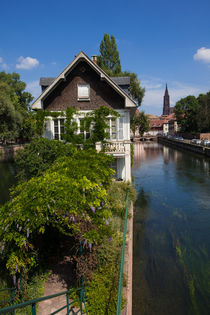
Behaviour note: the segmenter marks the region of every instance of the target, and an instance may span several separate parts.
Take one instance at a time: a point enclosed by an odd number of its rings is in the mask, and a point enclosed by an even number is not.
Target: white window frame
[[[124,127],[125,125],[124,120],[124,116],[120,116],[115,119],[116,125],[116,136],[117,137],[113,138],[112,131],[112,120],[115,118],[111,117],[108,117],[109,121],[108,120],[109,130],[109,140],[116,141],[124,140],[125,134],[124,134],[125,132]]]
[[[62,131],[61,133],[61,128],[64,127],[65,121],[65,120],[64,118],[60,117],[53,119],[53,136],[54,140],[62,140],[61,137]],[[58,121],[58,127],[57,125],[58,129],[58,133],[55,133],[55,121]],[[58,139],[55,138],[55,134],[58,134]],[[63,126],[62,124],[61,126],[61,120],[63,120],[64,122]]]

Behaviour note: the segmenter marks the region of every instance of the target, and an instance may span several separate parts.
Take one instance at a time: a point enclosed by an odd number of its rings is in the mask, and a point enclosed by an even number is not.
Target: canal
[[[210,314],[210,160],[201,156],[185,151],[179,151],[156,143],[134,144],[134,163],[132,171],[138,196],[135,206],[134,220],[133,293],[133,315],[204,315]]]

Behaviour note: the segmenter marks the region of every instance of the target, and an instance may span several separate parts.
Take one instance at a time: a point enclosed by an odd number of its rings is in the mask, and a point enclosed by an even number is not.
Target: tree
[[[117,47],[114,36],[113,35],[109,36],[109,34],[104,34],[104,37],[100,45],[100,55],[98,59],[98,64],[104,71],[113,76],[118,74],[121,73],[121,66],[119,57],[119,53],[117,49]]]
[[[7,84],[10,88],[10,97],[14,100],[15,97],[16,99],[15,106],[16,110],[21,110],[28,111],[29,109],[30,103],[33,99],[32,95],[28,92],[25,91],[26,85],[26,83],[20,80],[20,76],[19,74],[14,72],[10,74],[11,73],[6,74],[3,70],[3,72],[0,72],[0,82],[3,82]]]
[[[181,130],[184,132],[197,132],[198,130],[197,116],[199,111],[199,103],[196,97],[194,96],[188,96],[185,98],[183,98],[178,101],[175,106],[175,112],[178,124],[182,125],[181,126]]]
[[[141,103],[145,93],[145,89],[140,86],[140,80],[138,78],[137,74],[132,72],[124,71],[122,74],[122,76],[129,76],[130,78],[130,85],[129,92],[132,97],[136,102],[139,105],[137,106],[141,106]]]
[[[209,92],[205,94],[200,94],[197,99],[199,104],[199,108],[197,116],[197,120],[198,130],[201,132],[209,132],[210,130],[210,92]]]
[[[25,91],[26,85],[22,80],[21,82],[20,77],[18,73],[7,74],[4,72],[0,72],[0,141],[5,141],[3,142],[14,140],[19,137],[24,134],[24,123],[28,116],[29,104],[33,98],[30,93]],[[29,127],[27,127],[27,131],[29,134]]]
[[[144,112],[144,111],[139,112],[135,113],[131,121],[131,129],[135,137],[135,133],[138,129],[140,136],[143,136],[144,132],[146,132],[150,130],[150,125],[148,117]]]
[[[4,82],[0,82],[0,141],[4,142],[13,140],[19,136],[20,129],[23,121],[23,115],[17,110],[16,110],[14,102],[11,97],[10,94],[11,91],[9,86],[5,83]]]
[[[98,57],[98,65],[110,76],[129,76],[130,78],[130,87],[129,92],[131,96],[138,105],[139,106],[140,106],[145,92],[145,89],[140,86],[140,81],[138,78],[137,74],[127,71],[121,71],[121,66],[120,62],[119,53],[117,49],[117,47],[114,36],[112,35],[111,34],[111,39],[108,34],[104,34],[104,38],[101,42],[100,47],[100,54]]]

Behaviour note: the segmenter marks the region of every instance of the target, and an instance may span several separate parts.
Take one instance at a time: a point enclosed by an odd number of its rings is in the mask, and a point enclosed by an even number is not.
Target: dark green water
[[[16,183],[15,176],[15,171],[14,164],[10,162],[11,163],[5,162],[0,162],[0,205],[7,201],[9,198],[9,191],[10,187]]]
[[[192,315],[196,314],[205,315],[210,314],[210,160],[193,154],[189,152],[180,151],[157,144],[136,144],[134,148],[134,159],[133,174],[138,194],[138,199],[135,206],[134,221],[134,255],[133,278],[133,315]]]

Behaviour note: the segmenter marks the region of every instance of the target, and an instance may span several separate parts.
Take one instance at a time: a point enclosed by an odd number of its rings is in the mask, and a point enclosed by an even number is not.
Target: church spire
[[[165,92],[164,96],[163,107],[163,115],[169,115],[170,113],[170,96],[169,98],[167,83],[166,84]]]
[[[166,83],[165,96],[168,95],[168,90],[167,83]]]

